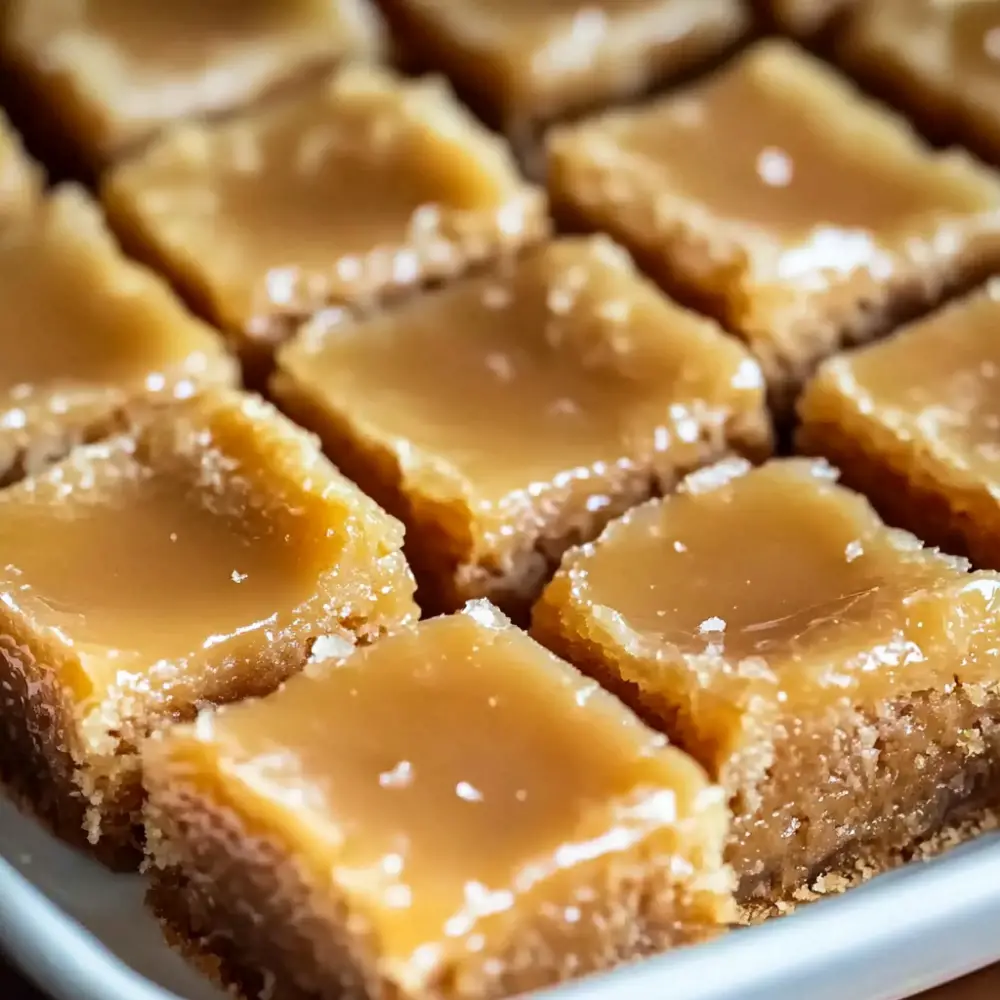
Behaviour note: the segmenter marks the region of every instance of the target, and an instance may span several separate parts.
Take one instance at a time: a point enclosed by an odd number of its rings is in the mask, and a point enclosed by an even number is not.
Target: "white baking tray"
[[[1000,960],[1000,835],[990,835],[935,861],[896,871],[842,896],[819,902],[765,926],[735,932],[714,943],[685,950],[552,991],[551,1000],[897,1000]],[[157,925],[143,907],[143,882],[139,876],[113,874],[62,845],[0,798],[0,945],[31,979],[58,1000],[222,1000],[223,995],[164,944]]]

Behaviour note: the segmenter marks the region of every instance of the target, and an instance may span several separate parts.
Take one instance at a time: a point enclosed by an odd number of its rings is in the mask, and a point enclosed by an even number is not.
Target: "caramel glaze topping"
[[[394,634],[344,660],[313,666],[264,702],[246,703],[206,716],[171,745],[172,767],[189,770],[191,780],[219,782],[248,821],[284,827],[299,858],[333,882],[378,938],[384,974],[413,991],[447,961],[463,954],[496,952],[508,928],[536,913],[569,870],[647,842],[652,855],[678,848],[699,819],[717,810],[719,799],[690,759],[672,750],[596,685],[531,641],[485,602],[472,602],[464,612]]]
[[[221,340],[208,328],[189,315],[158,278],[126,261],[103,225],[99,211],[81,191],[70,187],[60,190],[34,215],[0,233],[0,296],[5,308],[0,326],[0,407],[6,397],[12,407],[33,392],[63,387],[68,393],[114,388],[155,391],[171,380],[195,379],[213,366],[226,367]],[[174,387],[179,395],[191,393],[191,384]]]
[[[351,68],[296,98],[216,128],[179,128],[111,179],[109,198],[123,192],[163,253],[181,258],[185,269],[206,271],[210,294],[224,321],[240,328],[257,316],[277,312],[306,314],[328,304],[362,305],[383,289],[419,284],[427,267],[462,269],[462,248],[470,241],[495,238],[500,231],[513,241],[532,223],[537,202],[518,181],[515,167],[501,143],[475,127],[438,80],[402,83],[383,71]]]
[[[89,647],[97,653],[94,663],[102,662],[109,648],[114,651],[112,669],[122,669],[195,655],[228,644],[233,654],[246,655],[254,642],[265,642],[264,631],[277,625],[275,608],[294,605],[308,596],[310,581],[300,570],[301,555],[272,531],[266,517],[251,508],[225,510],[231,501],[195,481],[181,482],[145,466],[125,438],[87,447],[49,477],[30,482],[30,489],[4,505],[0,536],[5,562],[17,585],[8,596],[15,602],[42,601],[46,626],[66,634],[84,657]]]
[[[716,691],[740,704],[742,691],[753,687],[773,705],[792,711],[832,699],[888,697],[899,686],[908,691],[941,683],[935,672],[962,673],[963,640],[970,641],[977,618],[995,614],[1000,585],[995,574],[964,575],[962,562],[921,548],[912,536],[885,528],[862,498],[837,485],[824,464],[797,461],[773,462],[754,472],[736,461],[694,474],[681,494],[640,507],[610,526],[599,541],[570,555],[544,601],[562,598],[586,613],[597,632],[643,662],[663,665],[639,681],[643,687],[674,683]]]
[[[351,422],[361,438],[373,437],[396,452],[407,480],[431,493],[465,497],[483,515],[516,509],[521,500],[555,486],[594,491],[594,482],[611,470],[652,465],[657,452],[675,453],[681,467],[695,455],[702,428],[724,426],[734,415],[751,414],[760,406],[763,381],[757,364],[715,326],[675,305],[637,274],[627,254],[605,237],[561,240],[529,255],[519,265],[426,297],[384,317],[357,326],[317,324],[281,352],[279,366]]]
[[[577,141],[591,162],[601,165],[609,199],[627,204],[640,191],[654,220],[661,209],[666,221],[691,216],[698,225],[715,225],[720,243],[733,242],[747,252],[746,267],[755,278],[825,288],[830,275],[865,268],[878,277],[887,277],[910,237],[922,238],[960,216],[972,216],[1000,205],[1000,189],[958,164],[927,154],[900,123],[863,102],[848,84],[785,42],[764,42],[726,69],[685,93],[666,97],[636,111],[618,112],[562,136],[554,148],[564,147],[566,157]],[[720,135],[725,137],[725,155],[720,155]]]
[[[147,136],[154,128],[178,118],[225,110],[255,97],[284,78],[374,45],[379,34],[369,8],[358,0],[179,0],[165,3],[153,0],[12,0],[7,18],[7,44],[21,60],[36,64],[38,72],[55,77],[66,72],[77,89],[76,100],[93,103],[89,132],[80,139],[100,146],[102,157]]]
[[[915,443],[955,473],[975,479],[1000,496],[1000,337],[1000,281],[994,281],[982,292],[957,303],[902,331],[894,338],[851,355],[833,359],[824,367],[822,379],[831,381],[856,410],[868,415],[903,441]]]
[[[392,555],[363,540],[384,519],[387,542],[400,543],[398,527],[335,473],[312,443],[256,398],[221,392],[200,397],[150,422],[138,433],[79,448],[61,463],[0,493],[0,590],[10,612],[25,617],[34,632],[80,667],[79,698],[106,694],[110,684],[154,701],[178,699],[185,692],[206,698],[225,694],[232,668],[297,635],[305,642],[316,619],[331,622],[342,602],[344,619],[371,607],[370,586],[388,583],[380,557]],[[404,609],[412,593],[412,579],[401,569],[397,600]]]

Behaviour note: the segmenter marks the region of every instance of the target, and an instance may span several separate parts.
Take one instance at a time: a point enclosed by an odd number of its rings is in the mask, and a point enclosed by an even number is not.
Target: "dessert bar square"
[[[785,414],[798,387],[819,360],[844,345],[869,340],[940,299],[946,290],[973,283],[1000,265],[1000,180],[960,152],[932,152],[901,119],[862,97],[830,68],[782,41],[765,41],[711,78],[686,91],[559,131],[551,141],[549,184],[556,214],[572,226],[607,229],[632,250],[650,273],[681,298],[703,308],[745,338],[764,365],[778,412]]]
[[[269,698],[200,714],[195,724],[178,727],[148,742],[144,753],[155,903],[168,923],[196,942],[204,940],[245,995],[257,995],[261,982],[273,984],[275,997],[500,998],[709,936],[732,916],[728,873],[721,862],[726,826],[724,798],[694,762],[639,722],[621,703],[518,631],[486,602],[473,602],[461,613],[402,630],[344,659],[311,666]]]
[[[533,635],[610,688],[698,760],[728,793],[735,822],[727,855],[740,881],[740,898],[752,908],[773,905],[811,889],[830,891],[904,859],[946,824],[995,803],[1000,789],[1000,663],[1000,576],[969,572],[962,561],[922,547],[916,537],[885,526],[862,497],[839,485],[828,465],[787,459],[752,470],[735,460],[694,474],[681,492],[637,508],[609,526],[596,543],[570,552],[534,611]]]
[[[996,163],[1000,163],[1000,2],[993,0],[878,0],[862,4],[839,43],[840,60],[868,84],[902,109],[938,141],[963,143]]]
[[[26,214],[36,206],[40,198],[43,184],[43,172],[27,155],[19,136],[4,113],[0,109],[0,226],[6,225],[9,220],[18,218]]]
[[[800,400],[799,449],[826,457],[843,470],[845,482],[865,493],[890,522],[912,530],[927,542],[969,557],[980,566],[1000,570],[1000,282],[997,278],[984,289],[906,328],[887,341],[826,362]]]
[[[172,278],[206,315],[231,334],[252,365],[267,367],[273,347],[309,314],[332,307],[367,308],[389,294],[448,277],[543,237],[548,226],[543,195],[520,180],[510,152],[457,104],[441,80],[401,81],[380,70],[352,68],[298,97],[225,124],[182,126],[110,174],[103,193],[109,214],[128,246]]]
[[[456,610],[468,598],[488,596],[516,617],[526,613],[567,546],[594,537],[609,518],[654,494],[670,489],[684,473],[733,451],[761,457],[770,452],[770,430],[760,369],[742,346],[710,321],[676,306],[637,272],[627,254],[605,237],[562,239],[529,253],[513,265],[420,298],[364,323],[311,324],[280,352],[272,390],[285,411],[320,435],[338,466],[407,525],[407,552],[420,584],[419,600],[424,610]]]
[[[131,861],[141,802],[137,748],[152,725],[192,715],[200,705],[267,693],[305,664],[315,642],[367,640],[415,615],[412,578],[401,554],[402,527],[335,471],[312,438],[257,398],[218,389],[161,411],[132,433],[78,448],[60,464],[0,492],[0,773],[16,794],[71,841],[89,841],[103,858],[116,866]]]
[[[350,58],[369,57],[379,50],[381,34],[378,20],[367,0],[248,0],[237,3],[212,0],[12,0],[4,5],[0,55],[13,75],[21,97],[67,158],[95,171],[148,139],[165,126],[180,119],[230,111]]]
[[[234,383],[239,370],[216,332],[188,312],[163,280],[125,257],[107,229],[99,209],[81,189],[69,186],[58,189],[34,210],[0,228],[0,486],[65,455],[72,445],[111,433],[136,407],[193,395],[206,386]]]
[[[427,65],[446,72],[489,118],[516,134],[523,125],[548,121],[588,107],[634,97],[731,47],[749,28],[749,10],[738,0],[619,0],[615,3],[585,4],[575,0],[481,0],[458,4],[443,0],[386,0],[385,6],[407,46]]]

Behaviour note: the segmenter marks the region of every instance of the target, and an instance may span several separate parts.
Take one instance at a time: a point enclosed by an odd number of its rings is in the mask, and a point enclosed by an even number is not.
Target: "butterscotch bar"
[[[569,225],[608,230],[635,253],[650,273],[684,300],[700,306],[746,340],[763,363],[779,413],[786,414],[797,389],[819,360],[843,346],[871,340],[908,316],[936,303],[948,289],[973,283],[1000,263],[1000,184],[997,177],[959,152],[932,152],[897,116],[867,100],[827,67],[783,42],[767,40],[702,84],[628,111],[617,112],[557,133],[551,144],[549,185],[556,213]]]
[[[79,448],[61,463],[0,492],[0,774],[17,795],[71,841],[89,842],[102,858],[118,866],[132,860],[141,803],[137,749],[150,728],[163,721],[193,716],[197,706],[265,694],[305,664],[315,644],[368,640],[415,615],[412,578],[400,553],[403,529],[333,469],[311,438],[257,398],[216,390],[157,414],[135,432]]]
[[[454,616],[429,620],[343,659],[311,666],[268,699],[201,713],[197,721],[149,742],[144,753],[155,901],[169,923],[222,958],[222,971],[249,996],[269,982],[276,1000],[295,996],[498,999],[712,935],[732,914],[729,881],[721,859],[726,827],[724,800],[696,764],[640,723],[622,704],[530,640],[483,601]]]
[[[254,102],[277,89],[291,85],[348,58],[371,58],[381,46],[380,22],[368,0],[247,0],[237,3],[214,0],[11,0],[0,14],[0,56],[12,72],[25,113],[36,121],[65,158],[96,171],[179,119],[220,114]]]
[[[0,486],[67,454],[71,446],[111,433],[138,408],[190,396],[209,386],[233,384],[239,372],[217,333],[189,313],[160,278],[126,258],[108,231],[98,207],[77,187],[64,187],[0,228]]]
[[[876,0],[861,4],[839,44],[839,58],[867,84],[902,109],[938,141],[959,142],[1000,164],[1000,3],[988,0]]]
[[[402,81],[381,70],[349,69],[306,94],[232,122],[175,129],[141,156],[113,170],[104,188],[104,199],[112,220],[128,245],[174,280],[212,321],[229,332],[252,368],[267,368],[274,346],[313,312],[340,307],[368,309],[389,295],[453,276],[498,255],[514,252],[545,235],[548,226],[543,195],[520,180],[509,150],[459,106],[441,80]]]
[[[670,489],[685,472],[733,451],[763,458],[771,450],[761,371],[742,346],[712,323],[673,304],[637,273],[627,254],[605,237],[560,240],[526,255],[518,264],[423,297],[369,322],[312,324],[280,352],[272,391],[288,414],[319,433],[336,464],[407,525],[407,551],[420,583],[419,601],[425,609],[454,610],[471,597],[488,596],[517,617],[525,613],[568,545],[594,537],[610,517],[655,493]]]
[[[562,0],[484,0],[458,4],[443,0],[386,0],[384,5],[412,56],[449,74],[491,120],[516,134],[526,125],[543,123],[589,107],[634,97],[725,51],[748,30],[749,10],[738,0],[631,0],[609,4],[584,4]]]
[[[35,207],[41,195],[43,180],[42,170],[27,156],[20,138],[4,113],[0,109],[0,227],[6,226],[10,220],[22,217]]]
[[[1000,634],[1000,576],[969,572],[962,561],[923,547],[914,536],[885,527],[862,497],[838,485],[829,466],[788,459],[753,470],[734,462],[694,474],[679,494],[641,506],[609,526],[595,544],[570,552],[534,611],[533,635],[617,693],[701,763],[726,790],[735,821],[727,853],[739,879],[741,900],[754,907],[780,902],[811,887],[827,892],[899,862],[946,823],[996,802],[1000,785],[1000,668],[995,657]]]
[[[827,457],[843,470],[845,481],[866,493],[890,522],[908,528],[930,543],[970,557],[979,566],[1000,569],[1000,337],[1000,281],[994,280],[987,288],[908,327],[889,340],[824,364],[808,387],[800,403],[799,449]]]

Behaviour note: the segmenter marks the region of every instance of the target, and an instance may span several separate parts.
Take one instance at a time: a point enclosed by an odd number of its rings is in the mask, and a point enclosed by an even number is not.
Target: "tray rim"
[[[729,934],[712,943],[695,946],[546,991],[551,1000],[620,1000],[637,997],[685,1000],[801,1000],[805,988],[811,1000],[900,1000],[1000,961],[1000,836],[998,832],[954,849],[947,856],[892,872],[846,893],[802,908],[789,917]],[[5,859],[0,856],[0,945],[21,972],[56,1000],[184,1000],[133,969]]]

